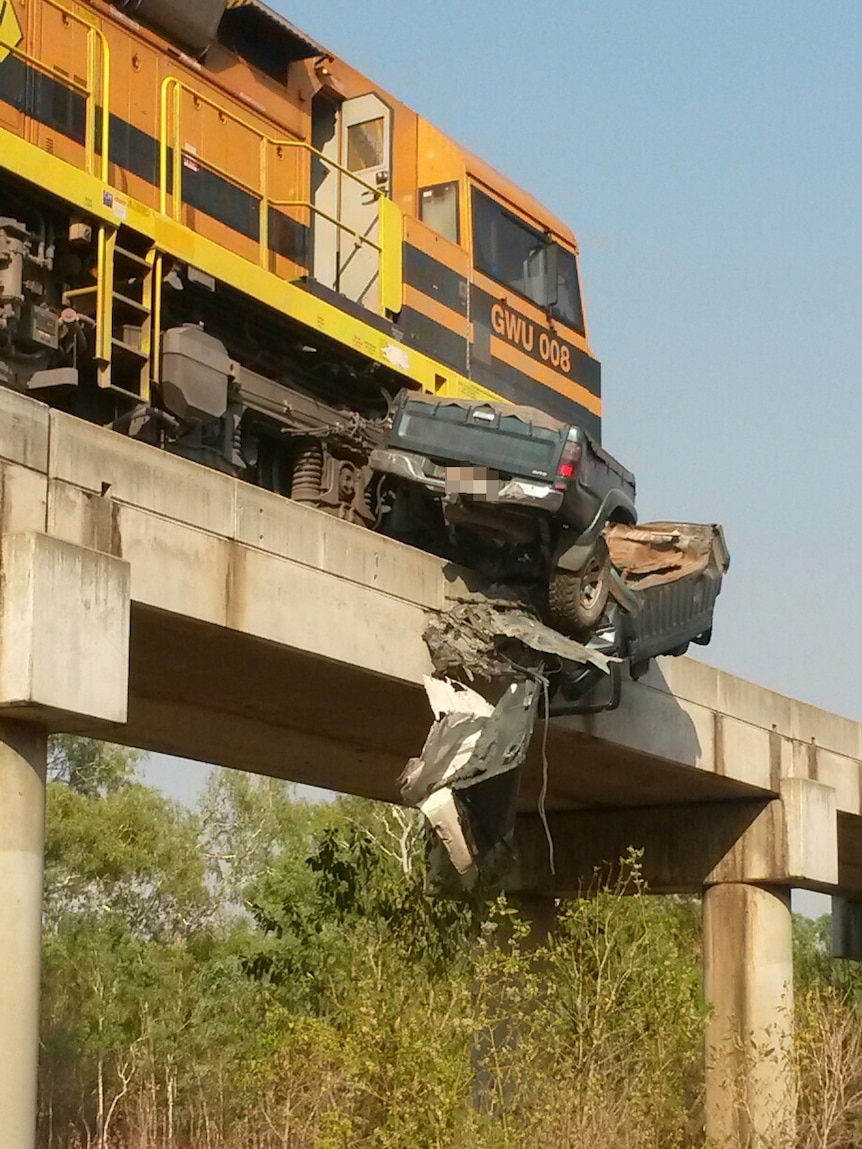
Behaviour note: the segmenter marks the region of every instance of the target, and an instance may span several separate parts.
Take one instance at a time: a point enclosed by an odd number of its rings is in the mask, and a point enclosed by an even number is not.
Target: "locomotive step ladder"
[[[95,321],[95,356],[98,386],[131,399],[147,402],[150,396],[156,269],[159,261],[156,251],[145,238],[126,228],[100,224],[97,236],[97,260],[94,284],[64,292],[63,303]]]

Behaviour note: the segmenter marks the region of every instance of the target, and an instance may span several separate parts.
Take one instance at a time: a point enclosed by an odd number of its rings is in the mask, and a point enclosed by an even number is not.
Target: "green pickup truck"
[[[655,654],[681,654],[691,641],[706,643],[711,635],[713,607],[730,560],[720,526],[670,523],[637,525],[634,476],[577,425],[564,423],[534,409],[504,403],[445,398],[404,391],[398,396],[388,436],[370,456],[370,466],[386,478],[391,512],[383,527],[386,533],[423,545],[502,584],[521,589],[555,629],[629,662],[636,675]]]
[[[371,467],[389,476],[395,491],[393,508],[397,533],[399,493],[418,488],[433,501],[445,530],[449,557],[500,582],[518,585],[534,584],[544,589],[551,623],[565,633],[583,637],[601,620],[610,590],[610,559],[602,531],[608,523],[635,524],[635,477],[607,453],[579,426],[563,423],[537,410],[498,402],[475,402],[436,397],[404,391],[397,400],[391,430],[383,446],[371,452]]]

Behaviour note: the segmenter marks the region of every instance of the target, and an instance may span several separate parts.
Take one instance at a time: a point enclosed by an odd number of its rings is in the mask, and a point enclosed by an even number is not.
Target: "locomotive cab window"
[[[460,243],[459,210],[458,194],[459,186],[457,181],[430,186],[419,189],[419,219],[444,238],[456,243]]]
[[[576,260],[574,253],[554,242],[550,236],[531,227],[474,186],[472,194],[474,262],[476,269],[515,291],[583,335],[584,327]]]

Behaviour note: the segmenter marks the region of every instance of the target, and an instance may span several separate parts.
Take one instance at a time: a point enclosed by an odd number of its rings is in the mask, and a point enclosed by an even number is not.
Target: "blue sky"
[[[857,0],[712,0],[586,0],[574,3],[452,2],[274,0],[290,20],[529,190],[572,225],[580,241],[585,299],[592,343],[604,370],[604,444],[637,474],[641,517],[722,521],[733,558],[706,661],[785,693],[862,720],[857,654],[862,638],[862,516],[856,504],[862,481],[862,353],[859,312],[862,307],[862,7]]]

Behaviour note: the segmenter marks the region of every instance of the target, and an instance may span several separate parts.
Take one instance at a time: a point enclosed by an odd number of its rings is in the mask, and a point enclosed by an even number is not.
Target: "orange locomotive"
[[[575,236],[542,206],[257,0],[0,0],[0,384],[358,521],[373,523],[379,516],[381,483],[367,465],[368,452],[383,432],[393,396],[404,386],[442,395],[500,398],[539,408],[600,438],[599,364],[590,351],[581,301]]]

